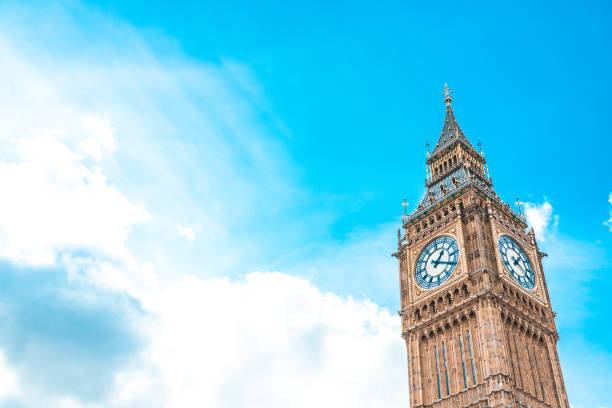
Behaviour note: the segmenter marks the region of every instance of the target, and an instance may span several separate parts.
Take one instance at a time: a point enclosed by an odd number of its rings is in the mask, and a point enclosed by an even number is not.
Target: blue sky
[[[612,248],[612,182],[608,173],[612,142],[607,135],[612,10],[607,2],[422,3],[310,2],[196,2],[170,5],[166,2],[71,2],[49,3],[3,2],[0,7],[0,201],[0,371],[0,406],[14,407],[289,406],[406,406],[408,398],[405,352],[399,335],[397,265],[392,257],[404,198],[414,205],[423,194],[425,142],[436,143],[445,112],[440,91],[446,81],[455,92],[453,106],[460,125],[473,144],[481,139],[497,193],[511,204],[519,195],[543,250],[549,254],[544,265],[560,335],[559,350],[570,401],[574,407],[611,407],[612,319],[607,311]]]

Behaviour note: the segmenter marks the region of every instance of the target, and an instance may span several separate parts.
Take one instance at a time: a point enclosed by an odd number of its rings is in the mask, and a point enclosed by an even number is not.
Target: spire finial
[[[451,93],[453,93],[453,91],[449,89],[447,83],[444,84],[443,94],[441,95],[445,96],[444,100],[447,106],[450,106],[451,101],[452,103],[452,99],[450,96]]]
[[[516,198],[516,203],[518,207],[519,211],[519,213],[522,217],[523,214],[522,213],[521,203],[519,199],[519,197]]]
[[[402,215],[402,219],[405,224],[408,218],[407,211],[407,207],[409,204],[406,199],[405,197],[404,200],[402,204],[404,208],[404,214]]]

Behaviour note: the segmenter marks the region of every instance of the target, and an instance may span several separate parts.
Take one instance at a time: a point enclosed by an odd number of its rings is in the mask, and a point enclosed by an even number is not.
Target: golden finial
[[[521,203],[519,199],[519,197],[516,198],[516,203],[518,207],[519,211],[519,213],[522,217],[522,212]]]
[[[404,200],[402,204],[404,208],[404,212],[402,216],[403,223],[406,223],[408,219],[407,210],[407,208],[409,204],[406,199],[405,197]]]
[[[448,106],[452,102],[452,98],[450,96],[451,93],[453,93],[453,91],[449,89],[447,84],[445,82],[443,92],[443,94],[441,95],[445,96],[444,100]]]
[[[404,208],[404,216],[407,216],[407,208],[409,204],[410,203],[408,203],[406,198],[405,197],[402,204]]]

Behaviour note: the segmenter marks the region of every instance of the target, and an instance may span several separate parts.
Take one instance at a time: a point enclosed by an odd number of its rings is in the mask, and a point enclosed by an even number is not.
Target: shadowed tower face
[[[455,118],[451,103],[450,91],[445,87],[446,114],[442,131],[434,150],[427,154],[426,194],[413,212],[404,217],[403,233],[398,230],[398,251],[394,254],[399,260],[401,300],[402,335],[407,345],[411,407],[540,407],[569,408],[557,350],[558,337],[541,260],[545,254],[539,251],[533,230],[528,231],[524,217],[501,200],[495,192],[483,152],[474,148],[463,133]]]

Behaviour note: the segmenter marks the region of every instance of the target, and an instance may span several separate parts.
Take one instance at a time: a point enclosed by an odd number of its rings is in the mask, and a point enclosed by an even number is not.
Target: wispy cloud
[[[0,188],[4,193],[4,199],[0,201],[1,256],[12,261],[28,265],[49,266],[55,265],[59,254],[65,251],[88,251],[123,260],[130,257],[124,244],[133,225],[148,220],[149,216],[143,207],[129,200],[111,184],[99,166],[87,163],[88,156],[85,152],[75,151],[64,142],[61,135],[47,131],[39,135],[26,132],[18,138],[6,140],[3,144],[6,152],[13,152],[6,160],[0,160]],[[97,144],[91,140],[99,135],[84,133],[87,150]],[[99,148],[94,154],[100,154]]]
[[[0,349],[0,403],[6,400],[9,398],[18,396],[20,394],[20,390],[18,382],[18,377],[16,372],[12,368],[8,366],[5,355],[4,351]]]
[[[526,202],[524,203],[525,207],[525,214],[529,225],[534,229],[537,239],[543,242],[549,238],[553,228],[556,228],[558,221],[558,216],[553,214],[553,207],[549,202],[545,201],[541,204]]]
[[[190,244],[195,240],[195,233],[193,229],[194,228],[189,227],[179,224],[177,227],[178,232],[187,239]]]
[[[1,73],[0,120],[0,187],[11,195],[0,204],[0,256],[9,263],[2,266],[3,301],[0,317],[12,323],[2,327],[0,340],[11,368],[1,372],[13,373],[22,393],[11,398],[26,406],[88,407],[93,406],[198,406],[229,407],[253,404],[272,407],[310,405],[403,406],[407,400],[405,364],[398,317],[368,301],[323,292],[305,280],[280,273],[251,273],[265,246],[282,247],[300,228],[275,227],[281,208],[303,194],[293,178],[294,171],[281,142],[287,130],[269,109],[262,91],[248,67],[233,61],[210,64],[188,59],[171,45],[159,55],[158,44],[173,42],[157,34],[154,41],[132,27],[77,5],[78,20],[71,9],[40,10],[2,8],[0,44]],[[365,250],[356,240],[346,256]],[[62,30],[49,29],[50,21],[61,21]],[[177,231],[193,244],[176,241]],[[65,48],[81,50],[57,57]]]
[[[3,175],[2,185],[8,193],[0,228],[4,227],[5,257],[28,264],[51,265],[65,251],[88,251],[137,268],[147,261],[155,264],[156,273],[173,275],[178,268],[213,276],[239,270],[262,253],[248,243],[236,247],[234,236],[249,234],[268,218],[277,216],[279,205],[292,199],[292,167],[277,139],[282,138],[284,128],[265,125],[261,116],[273,117],[251,71],[237,62],[205,63],[187,58],[159,34],[149,39],[147,33],[81,6],[35,10],[14,5],[0,14],[4,35],[0,36],[0,56],[2,62],[3,107],[0,111]],[[164,238],[176,233],[176,219],[188,219],[192,231],[204,231],[188,253],[180,243]],[[56,54],[76,47],[82,51],[56,58]],[[62,29],[46,31],[53,20],[62,22]],[[158,56],[158,44],[169,45]],[[43,14],[46,24],[37,26]],[[206,258],[206,268],[199,264]]]
[[[611,232],[612,232],[612,193],[610,193],[608,200],[609,203],[611,207],[610,208],[610,218],[603,224],[608,226]]]
[[[341,240],[322,240],[304,247],[297,251],[287,254],[280,264],[284,268],[292,274],[306,278],[323,288],[339,294],[356,296],[389,306],[394,305],[399,308],[399,297],[397,291],[398,268],[396,259],[390,255],[397,249],[397,232],[398,224],[386,223],[370,229],[356,229]]]

